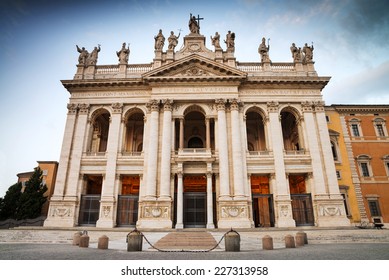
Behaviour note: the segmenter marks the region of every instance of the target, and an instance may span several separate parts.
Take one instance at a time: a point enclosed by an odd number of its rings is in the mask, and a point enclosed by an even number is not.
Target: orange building
[[[45,204],[43,205],[42,210],[42,215],[47,215],[48,211],[49,203],[49,198],[52,196],[55,184],[56,176],[57,176],[58,162],[54,161],[38,161],[38,166],[42,171],[42,182],[47,185],[47,190],[45,194],[48,198]],[[18,179],[19,180],[17,181],[22,183],[22,191],[24,191],[25,186],[25,182],[28,181],[34,172],[30,171],[31,172],[25,172],[17,174]]]
[[[344,136],[345,147],[351,164],[351,175],[355,184],[359,187],[362,193],[362,200],[365,207],[367,216],[370,222],[389,223],[389,135],[386,123],[389,123],[389,105],[331,105],[338,112]],[[355,168],[352,168],[354,163]]]

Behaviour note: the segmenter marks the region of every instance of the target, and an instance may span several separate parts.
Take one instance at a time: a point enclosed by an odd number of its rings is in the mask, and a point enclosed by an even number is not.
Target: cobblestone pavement
[[[220,250],[209,252],[159,252],[155,251],[127,252],[126,247],[119,249],[112,249],[104,250],[91,247],[87,248],[82,248],[68,244],[40,244],[2,243],[0,246],[0,260],[136,260],[231,260],[335,260],[389,260],[389,243],[378,243],[320,244],[309,244],[302,247],[292,248],[282,248],[271,250],[249,250],[237,252],[227,252]]]
[[[308,244],[304,246],[295,248],[285,248],[285,234],[295,235],[299,230],[269,230],[263,231],[254,230],[240,231],[240,252],[226,252],[223,237],[225,231],[219,230],[210,232],[217,242],[221,241],[218,247],[210,252],[159,252],[150,246],[154,244],[172,231],[160,232],[147,231],[143,233],[150,244],[143,240],[142,252],[128,252],[126,238],[129,231],[121,230],[102,231],[91,228],[88,232],[90,239],[88,248],[82,248],[72,245],[73,236],[77,229],[59,230],[45,230],[41,228],[21,229],[0,230],[0,260],[136,260],[167,260],[171,259],[186,260],[229,260],[352,260],[389,260],[389,230],[324,229],[304,229],[308,237]],[[273,237],[274,250],[262,250],[262,239],[266,234]],[[98,240],[101,235],[109,235],[109,245],[107,250],[97,248]]]

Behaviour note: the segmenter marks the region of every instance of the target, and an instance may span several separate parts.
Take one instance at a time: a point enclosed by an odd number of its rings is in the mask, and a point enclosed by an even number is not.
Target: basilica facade
[[[268,46],[264,38],[258,49],[258,62],[238,63],[235,56],[234,32],[227,34],[225,51],[221,46],[218,32],[212,37],[213,51],[206,47],[206,38],[200,33],[198,19],[191,17],[188,35],[183,37],[183,48],[175,50],[179,38],[171,32],[168,47],[163,51],[165,39],[161,30],[155,38],[155,58],[149,64],[128,64],[130,49],[124,45],[117,53],[120,62],[115,65],[97,65],[97,59],[100,46],[89,52],[76,46],[80,55],[74,79],[61,81],[70,94],[67,117],[56,183],[45,225],[49,227],[95,226],[101,228],[124,227],[151,228],[232,228],[317,226],[321,227],[350,225],[339,189],[321,92],[331,78],[318,76],[315,70],[311,45],[301,48],[291,47],[293,62],[277,63],[271,61]]]

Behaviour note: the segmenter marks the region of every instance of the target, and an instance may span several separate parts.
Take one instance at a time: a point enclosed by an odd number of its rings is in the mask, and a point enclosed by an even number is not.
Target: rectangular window
[[[337,179],[341,179],[341,172],[337,170],[337,172],[336,170]]]
[[[369,164],[364,162],[360,164],[362,172],[362,176],[365,177],[370,177],[368,165]]]
[[[326,117],[326,121],[329,122],[330,122],[330,119],[328,115],[324,116]]]
[[[346,215],[349,216],[349,211],[347,201],[346,195],[347,194],[343,193],[341,195],[343,199],[344,207],[345,207]]]
[[[360,135],[359,131],[358,124],[352,124],[352,132],[353,136],[359,137]]]
[[[378,216],[382,215],[380,213],[379,204],[377,200],[370,200],[372,201],[368,201],[370,212],[371,216]]]
[[[385,136],[385,134],[382,124],[376,124],[376,125],[378,136]]]

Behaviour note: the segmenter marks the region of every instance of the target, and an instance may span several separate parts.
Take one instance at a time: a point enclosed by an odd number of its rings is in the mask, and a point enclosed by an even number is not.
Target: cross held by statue
[[[200,18],[199,14],[196,19],[199,27],[200,27],[200,20],[204,20],[204,18]]]

